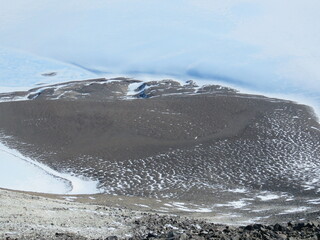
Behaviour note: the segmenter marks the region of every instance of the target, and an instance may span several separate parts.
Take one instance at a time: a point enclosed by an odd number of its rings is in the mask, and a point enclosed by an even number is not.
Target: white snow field
[[[10,92],[20,90],[27,90],[41,84],[48,84],[74,80],[80,80],[98,77],[96,75],[78,67],[51,59],[41,57],[25,52],[2,47],[0,45],[0,92]],[[53,76],[44,76],[51,73]]]
[[[149,80],[155,77],[164,76],[179,79],[209,80],[224,85],[288,99],[312,105],[319,113],[320,99],[320,50],[318,46],[320,39],[320,17],[317,11],[320,7],[319,0],[300,1],[296,0],[264,0],[260,1],[248,0],[215,1],[203,0],[158,0],[152,1],[138,0],[102,1],[70,0],[62,5],[50,0],[22,0],[10,1],[0,0],[0,92],[13,90],[11,88],[32,87],[39,83],[50,83],[109,76],[125,76],[129,77],[146,76]]]
[[[44,165],[24,156],[17,151],[9,148],[0,142],[0,167],[1,171],[0,178],[0,187],[10,189],[25,191],[61,194],[92,194],[100,192],[97,188],[98,182],[64,173],[60,173]]]
[[[297,0],[284,0],[280,2],[276,0],[230,0],[226,1],[206,0],[156,0],[152,1],[138,0],[91,0],[71,0],[62,4],[49,0],[18,0],[12,1],[0,0],[0,46],[17,49],[50,59],[55,59],[63,63],[73,63],[57,66],[29,62],[35,67],[34,76],[29,75],[31,67],[27,61],[23,67],[11,65],[4,67],[2,59],[0,72],[7,72],[0,77],[0,86],[7,86],[16,83],[23,86],[29,82],[39,82],[39,73],[61,70],[54,78],[81,78],[93,74],[106,74],[131,75],[138,74],[167,75],[185,78],[202,78],[216,80],[270,93],[286,93],[317,98],[319,104],[320,78],[319,60],[320,51],[318,44],[320,40],[320,17],[317,11],[320,7],[320,2],[316,0],[301,1]],[[7,59],[8,56],[1,54],[0,58]]]

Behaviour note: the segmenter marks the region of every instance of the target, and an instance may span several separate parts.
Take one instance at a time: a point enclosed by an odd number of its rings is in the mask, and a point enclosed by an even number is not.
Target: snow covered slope
[[[296,0],[264,0],[260,1],[250,0],[217,1],[199,0],[159,0],[151,1],[139,0],[101,1],[71,0],[61,5],[54,1],[30,0],[2,1],[0,13],[0,46],[8,46],[64,62],[72,62],[94,71],[110,72],[117,74],[125,73],[129,74],[140,73],[175,75],[216,79],[266,91],[282,91],[315,90],[320,91],[319,51],[318,44],[320,40],[319,22],[320,22],[318,11],[320,4],[317,0],[302,1]]]
[[[320,36],[319,25],[320,21],[318,11],[320,4],[317,0],[304,1],[294,0],[264,0],[260,1],[250,0],[217,1],[199,0],[157,0],[153,1],[137,0],[101,1],[71,0],[61,5],[55,1],[25,0],[10,1],[0,0],[0,53],[0,87],[24,86],[41,82],[53,82],[64,80],[94,78],[98,75],[115,74],[119,76],[134,77],[139,74],[146,74],[154,76],[164,75],[184,79],[207,79],[229,85],[238,89],[240,87],[266,94],[293,95],[289,98],[298,100],[307,98],[313,105],[320,106],[320,95],[319,46]],[[45,59],[10,51],[8,47],[47,57]],[[43,77],[43,72],[52,77]]]
[[[35,86],[38,84],[45,84],[61,82],[68,80],[78,80],[91,78],[95,78],[96,75],[73,65],[64,63],[50,59],[37,56],[8,48],[0,47],[0,92],[4,92],[21,89],[25,90]]]

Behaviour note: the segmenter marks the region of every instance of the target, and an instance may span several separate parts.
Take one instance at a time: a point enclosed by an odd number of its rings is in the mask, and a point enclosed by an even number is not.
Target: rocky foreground
[[[246,239],[250,240],[257,239],[266,239],[264,240],[275,239],[283,240],[287,239],[291,240],[306,239],[320,239],[320,222],[296,223],[289,222],[287,225],[274,224],[276,225],[264,225],[258,224],[236,227],[231,227],[223,225],[218,225],[202,221],[191,219],[182,219],[173,217],[154,215],[149,215],[135,222],[136,225],[135,234],[131,239],[164,239],[168,240],[179,239],[196,239],[200,240],[209,239],[214,239],[237,240]]]
[[[274,224],[276,225],[266,225],[256,224],[238,227],[237,228],[221,225],[217,225],[195,220],[181,219],[172,217],[148,215],[141,220],[135,222],[134,236],[126,238],[125,239],[139,240],[142,239],[184,240],[189,239],[201,240],[210,239],[238,240],[248,240],[263,239],[267,240],[271,239],[286,240],[312,239],[316,240],[320,239],[320,222],[296,223],[294,224],[290,222],[286,225]],[[88,239],[66,233],[56,233],[54,238],[59,239]],[[122,239],[121,237],[113,236],[109,236],[103,239],[112,240]]]
[[[277,239],[282,240],[287,239],[294,240],[303,239],[316,240],[320,239],[320,221],[288,223],[282,225],[278,224],[270,225],[255,224],[251,225],[237,227],[211,223],[203,219],[183,217],[139,211],[131,210],[127,208],[117,208],[94,204],[89,201],[95,198],[92,196],[86,196],[87,203],[80,203],[71,197],[55,196],[39,196],[39,195],[0,190],[0,239],[14,240],[41,239],[79,240],[94,239],[107,239],[111,240],[122,239],[200,239],[228,239],[232,240],[251,239]],[[108,195],[105,199],[107,205],[108,199]]]

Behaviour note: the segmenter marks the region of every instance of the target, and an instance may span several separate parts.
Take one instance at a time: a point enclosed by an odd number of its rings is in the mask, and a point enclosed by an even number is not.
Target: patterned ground
[[[182,86],[178,83],[169,81],[144,83],[133,80],[122,79],[110,82],[87,82],[83,85],[78,82],[52,88],[37,89],[27,93],[20,93],[18,98],[14,95],[10,95],[11,99],[21,100],[23,94],[30,101],[0,103],[0,124],[2,133],[10,138],[2,139],[8,144],[60,171],[69,171],[99,180],[101,189],[106,193],[154,198],[165,198],[173,200],[161,209],[166,212],[178,207],[187,211],[233,213],[235,218],[240,214],[259,216],[258,220],[290,214],[318,214],[320,202],[320,127],[308,107],[285,101],[257,96],[239,94],[230,89],[217,86],[207,87],[196,87],[192,82]]]

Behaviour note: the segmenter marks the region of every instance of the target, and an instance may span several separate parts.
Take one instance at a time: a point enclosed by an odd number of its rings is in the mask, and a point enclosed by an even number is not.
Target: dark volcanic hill
[[[145,82],[120,78],[109,80],[101,79],[73,82],[36,88],[29,91],[1,95],[1,99],[9,101],[0,104],[0,128],[3,135],[13,138],[3,138],[8,144],[19,149],[28,155],[60,171],[69,171],[99,180],[101,189],[107,193],[158,198],[168,198],[199,203],[216,207],[245,208],[249,211],[258,210],[247,206],[256,206],[272,199],[278,204],[294,203],[307,209],[320,206],[320,201],[313,200],[320,198],[320,127],[309,107],[288,101],[257,96],[241,94],[232,89],[214,85],[210,86],[198,87],[191,81],[183,85],[171,80]]]

